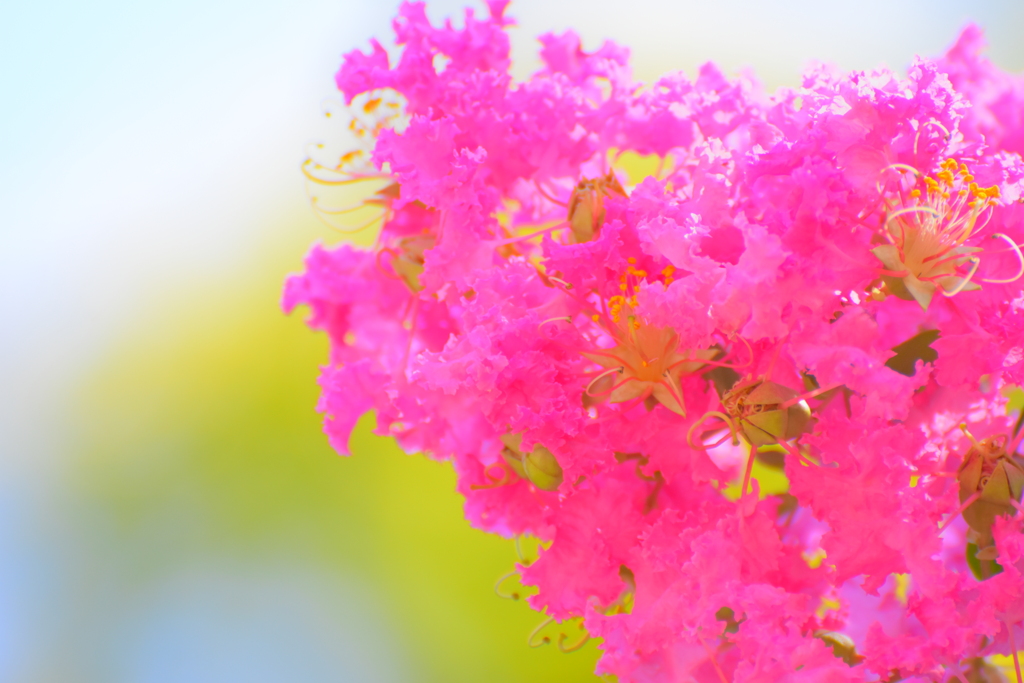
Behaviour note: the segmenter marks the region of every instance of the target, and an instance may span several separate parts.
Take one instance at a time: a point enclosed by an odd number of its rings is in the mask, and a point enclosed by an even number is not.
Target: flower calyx
[[[521,477],[529,481],[540,490],[551,491],[557,490],[563,480],[563,471],[557,460],[550,450],[538,443],[529,453],[520,450],[523,439],[522,434],[509,434],[500,436],[503,446],[502,455],[511,468]]]
[[[968,541],[976,545],[978,549],[976,555],[979,560],[994,560],[997,554],[991,529],[996,516],[1015,513],[1014,503],[1020,502],[1024,488],[1024,464],[1020,457],[1008,452],[1006,435],[998,435],[979,440],[975,439],[962,425],[961,428],[973,444],[965,455],[957,473],[959,484],[959,498],[963,508],[962,515],[969,528]]]
[[[582,178],[574,189],[568,201],[568,220],[572,233],[574,242],[581,243],[589,241],[595,238],[604,222],[606,213],[604,202],[605,198],[610,196],[629,197],[612,170],[604,176],[592,179]]]
[[[424,252],[434,247],[436,243],[436,237],[428,232],[424,232],[420,234],[402,237],[396,242],[394,247],[385,249],[381,253],[389,253],[393,256],[390,265],[395,274],[403,281],[412,292],[416,293],[424,289],[420,279],[425,267]]]
[[[850,666],[855,666],[864,661],[865,657],[857,652],[855,642],[848,635],[838,632],[820,629],[814,632],[814,637],[821,640],[832,649],[834,655],[842,660]]]
[[[593,398],[604,396],[610,403],[619,403],[636,399],[651,399],[682,416],[687,415],[680,382],[683,377],[694,373],[720,353],[717,348],[685,350],[679,349],[679,336],[674,330],[646,325],[637,317],[629,315],[621,329],[622,335],[617,346],[606,350],[583,352],[584,356],[606,369],[589,384],[584,395]]]
[[[734,420],[741,435],[754,447],[775,444],[793,439],[806,432],[811,416],[811,409],[796,391],[772,381],[754,378],[740,381],[722,396],[722,403],[726,413]]]

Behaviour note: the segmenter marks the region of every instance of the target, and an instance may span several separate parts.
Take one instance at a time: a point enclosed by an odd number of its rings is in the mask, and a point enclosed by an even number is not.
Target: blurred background
[[[593,644],[572,655],[526,647],[527,635],[542,619],[523,604],[498,598],[491,588],[517,559],[511,542],[469,529],[448,466],[401,454],[392,442],[372,436],[369,417],[357,428],[352,459],[340,459],[328,448],[315,411],[317,366],[326,359],[326,341],[277,307],[282,282],[314,240],[335,244],[342,238],[313,217],[298,168],[309,145],[334,135],[322,113],[336,97],[332,77],[343,53],[389,35],[396,0],[90,0],[11,0],[0,9],[0,682],[327,681],[588,681],[598,653]],[[905,67],[915,54],[937,55],[970,19],[986,28],[992,59],[1008,70],[1024,70],[1024,4],[1019,0],[913,1],[699,0],[562,1],[520,0],[512,3],[514,73],[523,78],[537,66],[535,35],[575,27],[590,50],[609,38],[632,48],[635,72],[642,80],[714,59],[730,73],[751,66],[767,88],[794,84],[811,58],[848,68]],[[443,0],[428,7],[434,20],[461,14],[461,2]]]

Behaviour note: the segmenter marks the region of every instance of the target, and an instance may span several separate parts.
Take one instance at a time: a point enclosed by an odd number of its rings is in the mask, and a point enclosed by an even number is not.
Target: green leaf
[[[934,362],[938,357],[938,353],[929,346],[941,336],[938,330],[925,330],[904,342],[892,348],[896,355],[887,360],[885,365],[891,369],[906,376],[914,376],[916,369],[916,361],[921,360],[928,363]]]

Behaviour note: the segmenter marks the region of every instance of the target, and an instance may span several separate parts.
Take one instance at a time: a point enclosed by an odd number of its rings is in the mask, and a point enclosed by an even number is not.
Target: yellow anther
[[[963,178],[963,182],[970,183],[974,181],[974,176],[969,174],[965,174]]]
[[[628,289],[627,285],[625,284],[620,284],[619,287],[620,290],[624,292]]]
[[[630,257],[626,259],[629,264],[635,264],[637,261],[638,260],[634,257]]]
[[[959,169],[960,167],[960,172],[964,174],[968,174],[969,170],[966,164],[965,163],[961,163]]]
[[[922,195],[919,189],[915,189],[910,192],[910,196],[914,198],[918,198]]]
[[[667,277],[673,275],[675,271],[675,267],[671,265],[668,265],[663,269],[662,274]]]
[[[600,316],[597,314],[593,314],[591,317],[593,321],[597,322],[598,320],[599,322]]]
[[[953,175],[947,170],[943,170],[936,174],[937,178],[946,182],[947,183],[952,184],[953,180]]]

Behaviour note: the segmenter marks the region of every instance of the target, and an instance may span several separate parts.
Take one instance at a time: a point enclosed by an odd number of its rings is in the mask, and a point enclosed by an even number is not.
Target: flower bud
[[[1024,467],[1019,459],[1006,452],[1006,435],[998,435],[975,442],[965,455],[958,472],[960,502],[964,503],[973,496],[978,497],[962,511],[963,518],[973,532],[971,541],[975,541],[979,549],[978,559],[994,559],[995,555],[991,530],[995,517],[999,515],[1012,515],[1014,511],[1013,501],[1020,501],[1024,487]]]
[[[420,276],[424,270],[424,252],[435,246],[436,239],[433,235],[425,233],[423,234],[404,237],[398,242],[395,256],[391,263],[391,267],[395,272],[406,284],[412,292],[418,292],[422,290],[423,286],[420,281]]]
[[[799,396],[798,392],[771,381],[764,380],[750,383],[741,382],[723,396],[722,400],[728,414],[737,420],[739,430],[750,444],[755,447],[792,439],[806,431],[811,415],[810,409],[805,401],[800,400],[786,407],[781,407]]]
[[[518,475],[528,480],[538,488],[547,491],[556,490],[561,484],[563,480],[563,472],[557,460],[550,450],[538,443],[530,453],[523,453],[521,449],[522,434],[506,434],[500,438],[505,445],[502,454],[506,461]]]
[[[606,176],[593,179],[583,178],[573,191],[568,204],[568,218],[575,242],[580,243],[594,239],[605,219],[604,198],[611,195],[628,196],[611,170]]]
[[[540,489],[548,491],[556,490],[563,481],[563,471],[551,451],[538,444],[531,453],[525,455],[522,462],[528,479]]]
[[[521,478],[528,478],[523,465],[522,458],[522,454],[507,447],[502,450],[502,455],[506,462],[515,473]]]
[[[833,631],[821,630],[817,630],[814,635],[831,647],[833,654],[851,666],[855,666],[864,660],[864,656],[857,653],[855,643],[850,637],[845,634]]]

